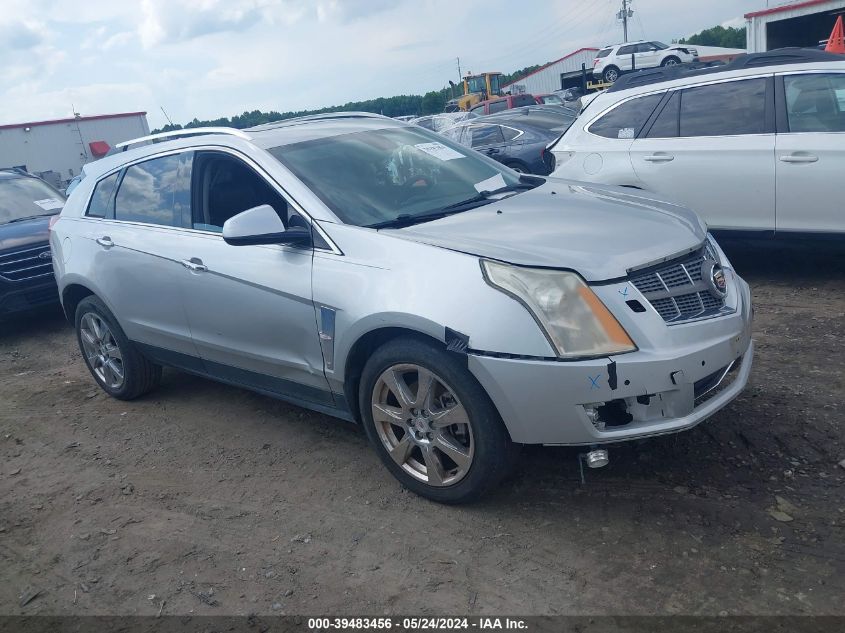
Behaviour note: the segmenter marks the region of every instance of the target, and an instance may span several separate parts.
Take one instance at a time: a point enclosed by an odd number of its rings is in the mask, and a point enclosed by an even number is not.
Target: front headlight
[[[517,267],[489,260],[482,260],[482,268],[485,279],[489,284],[521,302],[535,318],[559,356],[565,358],[601,356],[629,352],[638,349],[620,324],[579,275],[570,272]]]

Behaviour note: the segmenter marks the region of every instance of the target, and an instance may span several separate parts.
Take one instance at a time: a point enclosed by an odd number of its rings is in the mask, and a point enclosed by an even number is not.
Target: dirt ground
[[[611,464],[579,483],[575,449],[527,448],[516,476],[480,504],[457,508],[436,505],[404,491],[379,463],[358,427],[251,393],[169,370],[159,391],[131,404],[110,399],[95,386],[80,357],[71,328],[55,310],[0,325],[0,613],[5,614],[546,614],[845,614],[845,465],[845,360],[845,246],[790,246],[725,242],[735,266],[754,287],[757,357],[750,384],[742,396],[708,422],[684,434],[611,448]]]

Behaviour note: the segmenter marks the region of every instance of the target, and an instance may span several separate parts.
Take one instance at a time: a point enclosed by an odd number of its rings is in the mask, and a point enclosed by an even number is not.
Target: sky
[[[458,80],[457,57],[463,72],[510,71],[557,59],[581,47],[603,45],[622,41],[621,24],[614,19],[620,0],[0,0],[0,124],[105,113],[147,111],[151,129],[167,123],[161,107],[175,123],[229,116],[252,110],[296,111],[397,94],[422,94]],[[634,15],[629,24],[629,39],[653,39],[668,42],[718,24],[743,25],[742,14],[765,7],[766,0],[631,0]]]

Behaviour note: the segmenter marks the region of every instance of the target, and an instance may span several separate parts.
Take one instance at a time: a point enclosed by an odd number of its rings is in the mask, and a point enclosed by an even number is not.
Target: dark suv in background
[[[17,169],[0,170],[0,317],[58,302],[48,233],[50,218],[56,216],[64,205],[65,197],[58,191],[37,177]]]

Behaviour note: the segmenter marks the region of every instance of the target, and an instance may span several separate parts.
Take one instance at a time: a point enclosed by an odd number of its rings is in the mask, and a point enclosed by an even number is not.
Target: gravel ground
[[[130,404],[110,399],[97,388],[81,361],[72,330],[55,310],[0,324],[0,614],[441,614],[445,613],[594,614],[845,614],[845,497],[844,363],[845,344],[845,248],[834,245],[725,244],[735,266],[754,286],[757,357],[750,384],[744,394],[710,421],[687,433],[612,448],[610,467],[589,473],[586,486],[579,483],[575,449],[529,447],[515,476],[480,504],[460,508],[440,506],[405,492],[381,466],[358,427],[267,398],[169,370],[159,391]]]

